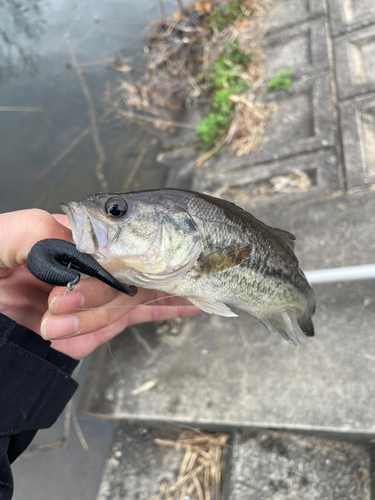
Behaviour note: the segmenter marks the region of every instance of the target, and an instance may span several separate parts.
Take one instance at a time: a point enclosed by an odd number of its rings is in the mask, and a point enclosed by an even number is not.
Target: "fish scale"
[[[314,292],[301,271],[294,250],[294,236],[288,232],[268,226],[233,203],[201,193],[182,190],[163,189],[120,193],[100,193],[92,195],[79,202],[72,202],[62,205],[63,210],[67,213],[78,250],[92,254],[100,264],[121,282],[155,289],[185,297],[206,312],[226,316],[236,316],[231,310],[231,306],[245,310],[257,318],[268,328],[285,339],[299,345],[298,337],[287,311],[294,311],[299,325],[305,335],[314,336],[314,330],[311,318],[315,310]]]

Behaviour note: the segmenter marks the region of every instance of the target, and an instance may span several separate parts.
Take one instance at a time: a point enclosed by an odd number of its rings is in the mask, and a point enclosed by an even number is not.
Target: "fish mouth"
[[[101,255],[108,243],[108,236],[107,231],[103,224],[91,217],[81,202],[71,202],[67,203],[61,203],[60,207],[65,214],[67,215],[72,232],[73,238],[77,248],[81,252],[91,254],[97,254]]]

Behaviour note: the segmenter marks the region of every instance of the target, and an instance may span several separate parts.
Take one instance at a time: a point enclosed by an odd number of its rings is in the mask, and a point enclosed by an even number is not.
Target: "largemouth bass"
[[[314,336],[314,328],[311,318],[315,309],[314,292],[300,268],[294,252],[294,237],[291,233],[267,226],[249,213],[229,202],[196,192],[170,189],[119,193],[100,193],[89,196],[79,202],[62,203],[61,207],[68,217],[78,251],[92,254],[103,267],[122,283],[159,290],[186,298],[205,312],[230,317],[235,315],[230,306],[246,311],[258,319],[273,332],[297,345],[301,345],[287,310],[294,311],[300,328],[306,336]]]

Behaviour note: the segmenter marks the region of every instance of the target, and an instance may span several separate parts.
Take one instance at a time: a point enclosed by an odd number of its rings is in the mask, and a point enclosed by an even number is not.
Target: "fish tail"
[[[307,294],[308,302],[306,307],[302,314],[298,315],[297,319],[299,326],[304,334],[309,337],[314,337],[314,326],[312,321],[312,317],[315,312],[316,307],[315,304],[315,299],[314,292],[312,288],[307,281],[307,280],[301,270],[302,276],[306,279],[306,283],[308,287]]]
[[[275,335],[280,337],[295,344],[296,346],[301,347],[301,344],[296,333],[294,329],[288,313],[285,311],[281,313],[275,313],[271,314],[266,317],[262,318],[258,318],[262,324],[272,331]]]
[[[313,337],[314,335],[314,326],[310,315],[305,311],[305,313],[301,316],[297,318],[298,323],[301,329],[305,335],[309,337]]]

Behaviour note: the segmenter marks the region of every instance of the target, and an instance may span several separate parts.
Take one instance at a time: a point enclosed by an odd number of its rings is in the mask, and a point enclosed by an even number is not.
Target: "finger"
[[[140,305],[131,310],[127,318],[128,326],[146,322],[163,321],[177,318],[178,317],[184,317],[197,315],[203,312],[197,307],[192,305],[172,306],[154,306]]]
[[[60,223],[51,215],[43,210],[35,209],[30,209],[10,213],[0,214],[0,268],[13,268],[25,264],[28,253],[34,244],[41,239],[52,238],[62,239],[72,241],[71,231]]]
[[[150,311],[143,311],[141,310],[139,314],[135,314],[131,319],[132,323],[129,323],[130,315],[124,316],[112,324],[104,328],[86,335],[79,336],[75,336],[65,339],[57,339],[52,342],[52,347],[62,352],[67,354],[75,359],[81,359],[89,354],[99,346],[110,340],[130,325],[145,322],[144,314],[150,318]],[[161,320],[173,319],[177,317],[190,316],[200,314],[202,311],[195,306],[177,306],[173,307],[163,306],[163,311],[158,311],[155,315]],[[138,306],[132,311],[136,311],[139,308],[146,308],[151,309],[154,307],[148,306]]]
[[[55,287],[51,292],[48,299],[49,312],[54,315],[67,313],[84,308],[96,308],[104,305],[112,301],[117,296],[123,296],[125,300],[130,298],[129,297],[98,280],[94,278],[84,278],[74,287],[74,291],[68,292],[66,287]]]
[[[52,214],[52,216],[57,222],[70,229],[70,227],[68,219],[66,215],[62,214]]]
[[[41,326],[41,335],[46,340],[52,340],[73,335],[81,335],[93,332],[106,327],[128,313],[148,296],[150,291],[143,289],[134,297],[128,297],[124,300],[123,294],[116,294],[114,298],[103,307],[86,309],[81,311],[79,310],[72,314],[51,315],[48,311],[44,316]]]
[[[52,291],[49,297],[49,311],[51,315],[66,314],[85,308],[95,308],[107,305],[111,301],[117,296],[123,297],[124,306],[129,304],[129,297],[93,278],[81,280],[76,286],[73,292],[67,292],[66,287],[55,287]],[[162,292],[154,291],[142,292],[143,289],[138,288],[138,292],[134,299],[131,303],[152,303],[157,302],[157,305],[192,305],[186,298],[173,296]]]

